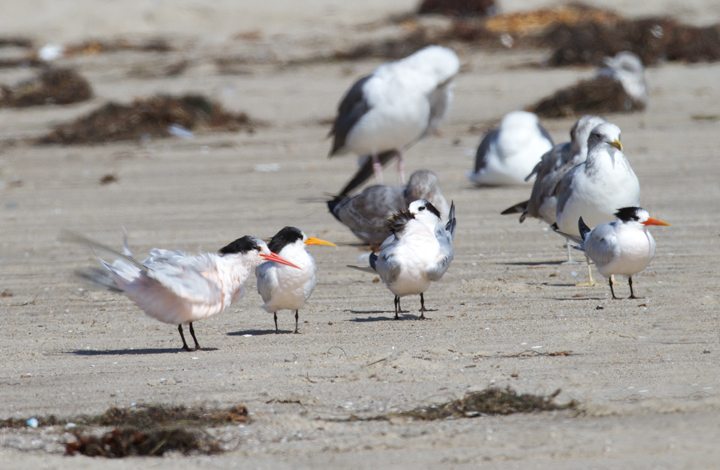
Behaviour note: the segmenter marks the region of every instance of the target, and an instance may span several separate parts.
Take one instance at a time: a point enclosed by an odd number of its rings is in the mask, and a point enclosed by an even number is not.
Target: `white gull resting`
[[[262,264],[254,269],[257,277],[257,289],[264,302],[263,309],[268,312],[274,314],[275,329],[278,334],[277,314],[278,310],[295,310],[295,329],[294,333],[298,333],[299,310],[309,298],[315,287],[317,266],[313,257],[304,249],[308,245],[318,245],[337,246],[332,243],[316,238],[308,237],[299,229],[295,227],[284,227],[271,240],[268,245],[269,249],[297,266],[300,270],[270,261]]]
[[[77,241],[87,242],[97,255],[97,251],[103,251],[116,258],[112,264],[97,256],[106,270],[91,270],[78,273],[83,277],[112,290],[121,291],[149,316],[162,322],[177,325],[185,350],[190,350],[184,338],[182,324],[187,322],[197,350],[201,349],[191,323],[219,314],[243,295],[243,284],[255,267],[266,261],[273,261],[298,268],[290,262],[271,252],[264,241],[247,235],[238,239],[219,250],[219,254],[206,253],[195,256],[182,252],[156,248],[151,250],[149,256],[141,262],[134,259],[124,237],[123,254],[82,237],[71,235]]]
[[[440,280],[448,268],[454,257],[452,245],[456,223],[454,204],[451,205],[448,223],[444,226],[440,223],[440,213],[433,205],[423,199],[411,203],[408,210],[398,213],[388,220],[392,235],[383,243],[379,254],[370,254],[370,267],[375,271],[394,295],[395,319],[399,319],[401,297],[409,295],[420,295],[421,306],[419,319],[425,319],[424,293],[430,286],[431,282]]]
[[[572,168],[586,160],[587,156],[589,135],[594,128],[607,121],[601,117],[593,115],[583,115],[573,126],[570,131],[571,141],[556,145],[548,152],[543,155],[541,160],[526,178],[528,180],[535,177],[530,199],[517,204],[500,213],[506,215],[520,213],[519,223],[521,223],[528,217],[539,219],[551,225],[556,222],[557,192],[561,180]],[[574,263],[570,251],[570,245],[568,244],[568,263]]]
[[[357,81],[346,94],[339,106],[338,113],[330,133],[334,138],[330,156],[351,152],[361,156],[370,155],[372,159],[372,167],[378,183],[382,182],[380,154],[385,152],[385,161],[389,161],[395,150],[398,154],[398,184],[404,184],[404,168],[403,153],[406,148],[438,129],[448,113],[453,93],[454,79],[459,70],[459,59],[452,50],[439,46],[429,46],[401,60],[381,65],[372,74]],[[352,188],[346,188],[341,195],[348,194]]]
[[[655,256],[656,243],[646,227],[651,225],[668,226],[665,222],[651,218],[646,210],[638,207],[627,207],[619,209],[616,213],[617,220],[613,222],[606,222],[598,225],[591,230],[584,222],[581,217],[578,222],[581,246],[575,248],[582,250],[596,265],[600,274],[608,278],[613,299],[617,299],[613,287],[613,275],[627,275],[630,289],[630,298],[636,298],[633,289],[632,276],[646,268]]]
[[[596,77],[601,77],[608,76],[613,78],[621,84],[626,93],[630,96],[634,103],[627,103],[626,106],[628,110],[638,107],[643,110],[647,105],[648,99],[647,85],[644,76],[644,68],[641,59],[634,53],[627,51],[621,51],[613,57],[605,57],[603,60],[603,66],[597,73]]]
[[[392,234],[387,226],[387,219],[394,214],[406,210],[412,201],[423,199],[433,204],[441,212],[441,220],[448,221],[449,207],[445,199],[440,191],[439,180],[436,174],[428,170],[417,170],[411,176],[406,187],[398,187],[382,185],[369,186],[358,195],[341,199],[335,199],[327,202],[329,208],[334,217],[350,229],[358,238],[374,247],[379,247],[386,238]]]
[[[618,126],[611,123],[603,123],[592,130],[588,142],[588,153],[586,161],[576,166],[566,174],[559,185],[555,227],[562,233],[579,237],[580,235],[577,222],[580,217],[593,226],[605,222],[612,222],[615,218],[615,213],[622,207],[640,207],[640,189],[638,179],[622,151],[620,140],[621,132]],[[589,267],[589,285],[594,285]]]
[[[530,183],[535,179],[532,171],[545,153],[552,149],[553,145],[552,139],[548,133],[539,123],[537,115],[523,111],[514,111],[504,116],[498,128],[488,132],[479,145],[476,156],[474,171],[468,171],[468,177],[478,185],[508,185]]]

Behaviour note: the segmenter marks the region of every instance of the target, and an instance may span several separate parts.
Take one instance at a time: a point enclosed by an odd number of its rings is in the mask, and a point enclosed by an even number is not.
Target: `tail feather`
[[[74,273],[76,276],[94,285],[102,288],[111,292],[122,293],[123,291],[114,280],[108,270],[100,268],[87,268],[76,270]]]
[[[521,202],[510,207],[501,212],[501,215],[521,214],[519,221],[521,224],[527,216],[527,211],[529,203],[529,199],[528,201]]]
[[[581,244],[583,243],[583,240],[579,237],[560,231],[559,227],[558,227],[557,223],[553,223],[550,227],[554,232],[566,238],[567,240],[572,241],[576,243]]]
[[[344,199],[341,197],[336,197],[336,198],[326,201],[328,208],[331,213],[338,221],[342,222],[339,216],[336,214],[335,209]]]
[[[578,221],[578,228],[583,242],[586,240],[587,236],[591,230],[584,222],[581,216]]]
[[[451,201],[451,205],[448,217],[448,221],[445,228],[450,234],[451,241],[454,237],[454,234],[456,226],[455,210],[454,201]]]

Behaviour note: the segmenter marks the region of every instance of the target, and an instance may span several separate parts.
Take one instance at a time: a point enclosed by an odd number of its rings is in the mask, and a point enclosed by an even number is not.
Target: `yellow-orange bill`
[[[320,245],[331,246],[335,247],[338,246],[332,243],[321,239],[311,237],[307,237],[309,238],[304,242],[307,245]]]
[[[300,269],[298,266],[283,258],[273,252],[272,251],[270,255],[263,254],[259,255],[266,260],[269,261],[277,262],[278,263],[287,265],[295,268]]]
[[[623,148],[621,143],[619,140],[615,139],[613,142],[609,143],[612,146],[616,148],[621,151],[622,151]]]
[[[669,226],[671,225],[667,223],[656,219],[650,218],[648,218],[648,220],[644,222],[643,221],[643,225],[648,225],[665,226]]]

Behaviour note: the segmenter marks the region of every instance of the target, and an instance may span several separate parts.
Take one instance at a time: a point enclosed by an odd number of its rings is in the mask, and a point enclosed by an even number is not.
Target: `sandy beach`
[[[0,428],[0,460],[3,468],[199,468],[441,468],[634,469],[717,468],[720,457],[720,301],[717,260],[720,256],[720,63],[667,63],[646,69],[650,104],[644,113],[604,116],[621,127],[624,151],[640,181],[643,207],[672,226],[652,228],[658,251],[650,267],[633,278],[639,300],[612,301],[608,287],[576,288],[586,274],[585,265],[566,266],[563,240],[535,221],[499,215],[504,208],[528,198],[530,187],[475,188],[465,176],[483,132],[505,115],[595,72],[588,67],[538,68],[549,51],[538,49],[465,49],[451,113],[440,131],[407,152],[407,173],[426,167],[439,175],[444,196],[457,207],[455,258],[445,277],[424,294],[430,321],[414,321],[419,299],[404,298],[405,320],[393,321],[393,295],[371,275],[347,269],[364,252],[353,235],[330,215],[323,200],[343,186],[356,168],[355,156],[328,159],[328,130],[341,96],[356,79],[373,71],[383,60],[313,60],[317,55],[395,33],[387,18],[416,8],[416,1],[343,3],[331,2],[160,2],[49,2],[12,2],[0,20],[3,34],[27,36],[37,43],[76,43],[90,38],[165,37],[175,48],[168,53],[127,51],[60,58],[56,64],[75,68],[91,82],[96,97],[81,104],[0,110],[0,277],[3,365],[0,369],[0,419],[99,414],[112,407],[152,404],[218,407],[246,405],[254,422],[208,430],[229,450],[220,455],[108,460],[62,456],[70,434],[60,429]],[[318,263],[318,287],[300,315],[300,335],[277,334],[251,277],[244,297],[222,315],[194,324],[200,342],[207,350],[181,353],[177,329],[147,317],[125,297],[89,287],[73,276],[73,270],[99,265],[89,248],[59,239],[64,228],[120,249],[125,226],[130,246],[141,260],[152,247],[211,253],[246,233],[266,239],[288,224],[339,246],[309,248]],[[160,93],[184,94],[201,93],[262,123],[252,132],[196,132],[191,139],[167,138],[89,146],[34,146],[30,140],[111,100],[123,102]],[[342,421],[351,416],[369,417],[451,400],[493,386],[548,396],[560,388],[557,403],[579,402],[575,410],[436,421]],[[720,22],[720,6],[710,1],[657,1],[640,6],[630,1],[596,2],[629,17],[663,14],[697,26]],[[573,118],[541,121],[556,142],[567,141]],[[29,68],[0,68],[0,83],[11,84],[34,74]],[[557,4],[550,1],[501,2],[503,12]],[[281,333],[292,333],[294,317],[285,310],[278,315]],[[157,71],[182,61],[188,63],[182,73],[169,76]],[[386,183],[395,181],[394,164],[385,169]],[[100,184],[104,175],[114,175],[116,182]],[[615,292],[628,296],[625,282]]]

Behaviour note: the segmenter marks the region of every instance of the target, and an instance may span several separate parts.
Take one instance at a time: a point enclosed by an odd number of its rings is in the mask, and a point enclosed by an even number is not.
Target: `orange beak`
[[[272,253],[268,255],[264,254],[260,254],[260,256],[264,259],[268,261],[271,261],[290,266],[295,268],[300,269],[298,266],[292,263],[284,258],[281,257],[275,253],[271,252]]]
[[[322,245],[336,247],[336,245],[330,242],[320,239],[311,237],[307,237],[309,238],[304,242],[307,245]]]
[[[648,220],[644,222],[643,221],[643,225],[647,226],[649,225],[662,226],[669,226],[671,225],[667,223],[656,219],[650,218],[648,218]]]

